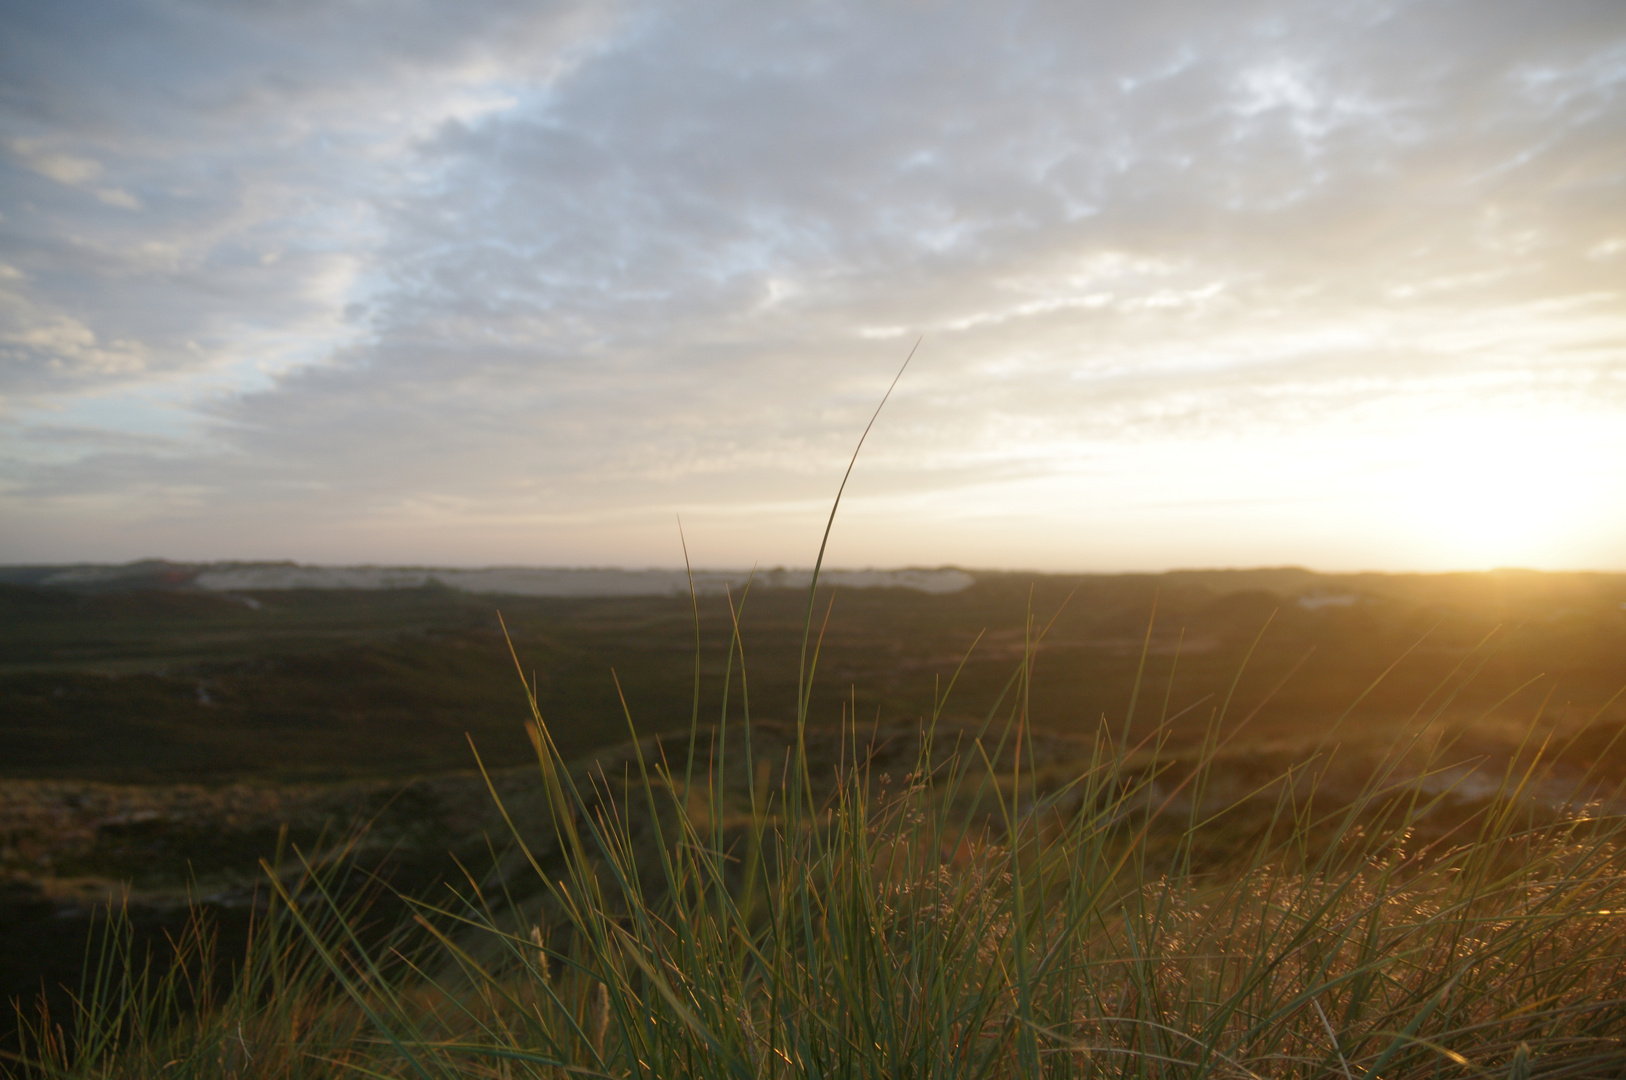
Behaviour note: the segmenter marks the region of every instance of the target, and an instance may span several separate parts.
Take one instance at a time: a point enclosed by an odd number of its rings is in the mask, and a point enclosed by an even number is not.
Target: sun
[[[1578,551],[1592,548],[1618,511],[1609,486],[1625,482],[1626,446],[1618,433],[1585,415],[1529,410],[1498,410],[1429,417],[1387,436],[1376,473],[1401,526],[1437,559],[1446,560],[1464,569],[1503,566],[1547,567],[1571,564]]]

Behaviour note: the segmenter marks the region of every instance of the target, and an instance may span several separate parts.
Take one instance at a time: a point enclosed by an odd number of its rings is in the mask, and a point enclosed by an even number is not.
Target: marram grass
[[[26,1077],[1346,1077],[1617,1077],[1626,1075],[1626,899],[1619,792],[1594,792],[1588,805],[1543,803],[1529,793],[1552,790],[1551,755],[1533,750],[1514,760],[1492,795],[1467,801],[1446,785],[1419,782],[1448,749],[1421,761],[1404,745],[1370,767],[1359,791],[1326,791],[1324,753],[1245,793],[1223,782],[1234,758],[1220,714],[1200,749],[1172,745],[1167,724],[1103,728],[1060,765],[1024,722],[1031,650],[1003,703],[979,729],[924,720],[916,730],[754,723],[734,704],[731,723],[679,739],[633,741],[618,766],[567,767],[538,714],[531,729],[552,820],[515,823],[509,851],[443,894],[414,901],[401,928],[373,927],[338,855],[273,877],[279,896],[226,981],[201,921],[178,940],[179,963],[147,969],[110,922],[72,1016],[24,1015],[26,1052],[11,1067]]]

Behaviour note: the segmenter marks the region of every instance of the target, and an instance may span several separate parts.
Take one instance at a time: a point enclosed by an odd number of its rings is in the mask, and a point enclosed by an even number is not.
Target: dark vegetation
[[[466,731],[494,762],[530,760],[520,729],[525,709],[497,617],[505,617],[521,660],[535,674],[539,704],[569,757],[627,737],[616,681],[641,731],[653,733],[688,725],[694,674],[695,631],[689,598],[566,599],[472,596],[445,589],[263,592],[244,596],[161,589],[95,593],[0,584],[0,777],[130,782],[325,781],[414,775],[467,767]],[[1356,712],[1367,731],[1413,713],[1445,674],[1468,657],[1483,669],[1452,705],[1454,714],[1478,717],[1489,709],[1522,723],[1545,698],[1550,720],[1575,720],[1600,706],[1626,679],[1626,575],[1499,573],[1426,576],[1327,576],[1289,569],[1084,577],[986,574],[959,594],[931,595],[895,589],[842,592],[830,613],[811,716],[907,719],[931,711],[935,684],[969,654],[951,710],[975,716],[991,702],[1022,652],[1028,616],[1053,622],[1039,655],[1032,721],[1061,730],[1089,730],[1100,716],[1123,717],[1155,604],[1148,676],[1179,712],[1228,683],[1263,630],[1237,690],[1239,700],[1257,705],[1292,671],[1253,723],[1257,738],[1291,738],[1345,709],[1378,674],[1399,663]],[[791,716],[805,594],[797,590],[756,590],[739,605],[753,714],[761,719]],[[716,715],[731,623],[727,597],[700,597],[702,716]],[[1352,595],[1357,603],[1306,608],[1299,600]]]
[[[252,916],[273,902],[258,860],[277,851],[320,851],[370,823],[345,864],[420,895],[469,866],[514,859],[510,836],[468,751],[473,738],[516,821],[549,820],[524,725],[531,713],[496,615],[500,611],[562,761],[598,754],[627,772],[628,712],[642,735],[660,735],[675,760],[689,726],[696,672],[696,617],[689,598],[564,599],[472,596],[449,590],[204,592],[155,574],[132,588],[48,589],[15,572],[0,595],[0,995],[23,1000],[44,986],[61,1013],[98,905],[119,893],[135,947],[163,950],[196,910],[205,913],[222,956],[240,954]],[[1460,778],[1467,767],[1498,777],[1546,741],[1542,783],[1608,785],[1626,777],[1619,692],[1626,683],[1626,575],[1524,573],[1330,576],[1283,570],[1074,577],[987,573],[959,594],[857,589],[833,597],[808,716],[818,731],[866,731],[866,764],[900,787],[920,750],[913,733],[964,659],[942,719],[945,731],[975,731],[1022,670],[1021,715],[1032,744],[1033,799],[1099,763],[1101,722],[1118,733],[1140,688],[1126,746],[1160,731],[1169,762],[1209,760],[1212,789],[1241,795],[1320,753],[1337,718],[1344,774],[1321,772],[1323,788],[1355,799],[1370,770],[1421,715],[1434,719],[1417,767]],[[700,716],[715,720],[728,684],[731,716],[751,715],[764,747],[788,756],[806,593],[794,589],[699,597]],[[1258,839],[1266,818],[1235,817],[1184,856],[1187,873],[1237,857]],[[1432,807],[1427,825],[1445,835],[1484,808],[1454,803]],[[1153,782],[1147,768],[1120,757],[1112,766],[1120,794]],[[823,733],[809,751],[821,773],[841,764],[843,740]],[[736,617],[749,681],[724,680]],[[1209,725],[1226,701],[1223,750],[1200,749]],[[824,621],[830,594],[821,590],[814,626]]]

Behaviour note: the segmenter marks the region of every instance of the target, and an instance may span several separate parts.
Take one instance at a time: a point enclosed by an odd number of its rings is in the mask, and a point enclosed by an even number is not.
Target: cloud
[[[769,11],[733,4],[404,5],[380,34],[371,4],[231,6],[151,2],[8,6],[0,55],[0,233],[17,276],[0,280],[0,382],[12,504],[46,521],[53,499],[117,499],[134,488],[183,492],[226,546],[267,508],[322,535],[327,522],[460,520],[585,521],[673,509],[813,504],[824,492],[903,350],[924,333],[922,355],[867,462],[876,491],[945,493],[1084,474],[1136,446],[1183,447],[1200,472],[1205,441],[1301,437],[1347,422],[1379,436],[1400,402],[1435,401],[1443,409],[1626,407],[1626,329],[1615,250],[1626,226],[1619,151],[1626,121],[1626,21],[1612,4],[1287,5],[821,4]],[[104,432],[168,430],[162,449],[84,438],[81,452],[28,453],[29,440],[89,400],[126,402]],[[490,559],[471,524],[460,559]]]
[[[99,162],[66,154],[52,153],[42,148],[36,140],[19,140],[12,142],[11,149],[25,160],[29,167],[41,175],[66,185],[80,186],[101,176],[102,168]]]

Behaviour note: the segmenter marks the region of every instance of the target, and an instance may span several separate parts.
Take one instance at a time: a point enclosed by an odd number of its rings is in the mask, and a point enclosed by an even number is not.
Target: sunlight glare
[[[1570,547],[1585,543],[1603,523],[1607,463],[1621,460],[1621,438],[1593,417],[1504,410],[1432,418],[1397,432],[1386,441],[1379,477],[1390,490],[1394,512],[1404,518],[1423,545],[1465,567],[1562,564]]]

